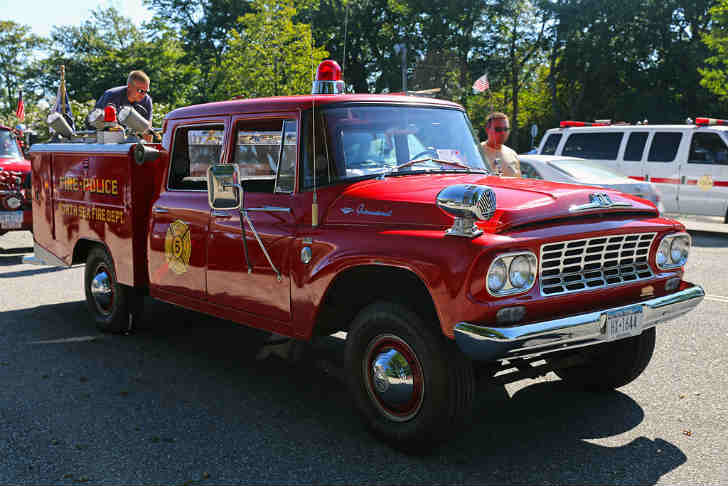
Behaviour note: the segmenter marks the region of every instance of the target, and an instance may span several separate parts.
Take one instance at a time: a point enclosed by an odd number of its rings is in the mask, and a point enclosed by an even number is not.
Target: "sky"
[[[80,26],[82,22],[90,18],[91,11],[98,7],[115,7],[122,15],[131,19],[137,25],[152,18],[152,13],[143,5],[142,0],[0,0],[0,20],[10,20],[31,27],[33,34],[48,37],[52,26],[70,25],[75,26]]]

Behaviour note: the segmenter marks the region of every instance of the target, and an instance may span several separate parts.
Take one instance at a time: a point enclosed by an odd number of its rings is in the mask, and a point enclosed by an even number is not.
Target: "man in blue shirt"
[[[152,100],[149,94],[150,80],[148,76],[141,70],[136,70],[129,73],[126,86],[120,86],[109,89],[97,100],[94,108],[98,108],[103,109],[110,104],[113,105],[118,113],[123,106],[132,106],[138,113],[151,122],[152,116]]]

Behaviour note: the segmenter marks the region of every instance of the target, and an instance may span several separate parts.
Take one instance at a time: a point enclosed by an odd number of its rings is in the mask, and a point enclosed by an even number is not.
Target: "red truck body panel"
[[[34,145],[32,153],[34,205],[33,210],[36,243],[68,265],[73,263],[74,250],[81,240],[103,243],[112,255],[117,276],[121,283],[132,286],[146,286],[148,282],[146,250],[146,229],[149,219],[150,205],[160,185],[161,175],[160,166],[136,165],[131,156],[132,144],[85,146],[74,147],[69,144],[59,147],[49,143],[48,145]]]

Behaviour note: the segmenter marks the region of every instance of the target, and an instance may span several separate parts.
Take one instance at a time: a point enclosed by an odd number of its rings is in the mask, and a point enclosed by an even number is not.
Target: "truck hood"
[[[325,217],[326,222],[332,224],[379,224],[403,226],[447,227],[452,225],[454,218],[436,206],[436,195],[445,187],[456,184],[476,184],[488,186],[496,192],[497,210],[490,220],[476,223],[486,232],[500,232],[518,226],[586,215],[642,214],[646,216],[658,216],[658,210],[648,201],[609,189],[526,179],[508,178],[478,174],[422,174],[363,181],[352,184],[334,201]],[[613,203],[626,202],[631,206],[592,209],[587,211],[573,212],[570,208],[590,203],[590,196],[594,193],[606,193]]]
[[[6,158],[0,157],[0,170],[11,171],[24,172],[22,173],[30,172],[31,168],[31,165],[29,161],[23,159],[11,158]]]

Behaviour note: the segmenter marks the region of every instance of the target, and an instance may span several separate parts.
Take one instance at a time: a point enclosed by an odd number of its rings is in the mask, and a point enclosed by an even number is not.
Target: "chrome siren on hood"
[[[449,186],[439,192],[436,199],[438,207],[455,217],[454,225],[446,231],[446,235],[460,236],[472,238],[479,236],[483,232],[475,224],[475,220],[487,220],[492,217],[496,209],[496,196],[494,191],[487,186],[470,184],[458,184]]]

